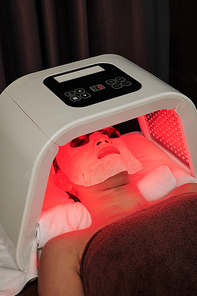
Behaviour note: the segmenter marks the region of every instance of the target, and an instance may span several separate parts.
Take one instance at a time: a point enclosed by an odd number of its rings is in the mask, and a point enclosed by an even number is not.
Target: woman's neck
[[[97,227],[98,229],[106,225],[135,212],[139,211],[143,209],[161,202],[176,195],[192,192],[197,192],[197,183],[188,183],[190,184],[185,184],[175,189],[169,194],[165,197],[163,199],[149,202],[145,200],[138,190],[132,185],[124,186],[121,188],[119,188],[114,192],[108,196],[109,202],[111,198],[111,204],[105,204],[105,206],[101,206],[100,211],[97,207],[97,214],[93,209],[92,215],[93,221],[92,225]]]
[[[79,195],[79,198],[84,205],[88,210],[92,218],[93,224],[102,223],[104,221],[116,219],[121,218],[121,217],[137,211],[149,206],[149,204],[140,193],[138,189],[133,181],[132,176],[126,172],[122,172],[114,176],[101,183],[91,187],[77,186],[76,189]]]
[[[108,190],[103,194],[103,193],[91,203],[89,204],[88,209],[90,213],[92,218],[93,224],[103,223],[107,222],[116,220],[122,217],[132,213],[140,210],[148,206],[149,204],[143,197],[140,193],[136,186],[131,184],[126,184],[128,185],[118,187]]]

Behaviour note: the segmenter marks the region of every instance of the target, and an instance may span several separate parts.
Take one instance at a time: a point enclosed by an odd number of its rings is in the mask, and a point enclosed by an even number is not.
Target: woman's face
[[[98,131],[75,139],[62,147],[61,147],[56,157],[58,165],[61,169],[68,177],[70,181],[78,185],[82,185],[86,187],[96,185],[121,172],[126,171],[131,174],[143,168],[140,162],[134,157],[121,139],[120,134],[117,134],[118,138],[112,138],[109,133],[104,133]]]

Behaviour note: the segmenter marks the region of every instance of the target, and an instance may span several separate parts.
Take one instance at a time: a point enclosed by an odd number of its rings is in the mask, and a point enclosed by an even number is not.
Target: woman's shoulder
[[[166,198],[169,198],[173,196],[182,194],[192,192],[190,193],[195,192],[197,193],[197,183],[188,183],[183,185],[182,185],[176,188],[170,193],[168,195]]]

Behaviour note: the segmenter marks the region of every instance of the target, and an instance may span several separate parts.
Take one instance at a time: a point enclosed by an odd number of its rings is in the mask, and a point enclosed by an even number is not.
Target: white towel
[[[147,201],[153,201],[161,199],[168,195],[171,191],[177,187],[177,183],[175,178],[166,164],[161,166],[151,171],[146,174],[137,182],[137,186],[139,190],[143,196]]]
[[[50,208],[42,214],[40,219],[39,224],[37,231],[37,242],[38,248],[42,248],[49,239],[60,234],[72,231],[86,228],[90,226],[92,221],[89,213],[82,203],[77,202],[75,203],[68,203],[64,205],[58,205],[52,208]]]
[[[4,243],[4,232],[0,223],[0,296],[12,296],[17,294],[22,290],[26,283],[32,279],[37,277],[38,273],[37,264],[37,246],[36,241],[33,243],[28,270],[24,271],[20,271],[17,266],[6,247]]]

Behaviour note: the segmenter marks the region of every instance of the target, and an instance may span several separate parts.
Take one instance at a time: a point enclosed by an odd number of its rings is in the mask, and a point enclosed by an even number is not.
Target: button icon
[[[79,96],[83,99],[86,99],[92,96],[88,93],[84,93]]]
[[[68,91],[64,93],[65,96],[70,97],[74,96],[75,95],[74,91]]]
[[[77,88],[79,89],[75,89],[75,93],[77,94],[81,94],[85,92],[86,91],[82,88]]]
[[[82,99],[78,96],[72,96],[74,97],[70,97],[70,100],[74,102],[77,101],[81,100]]]

